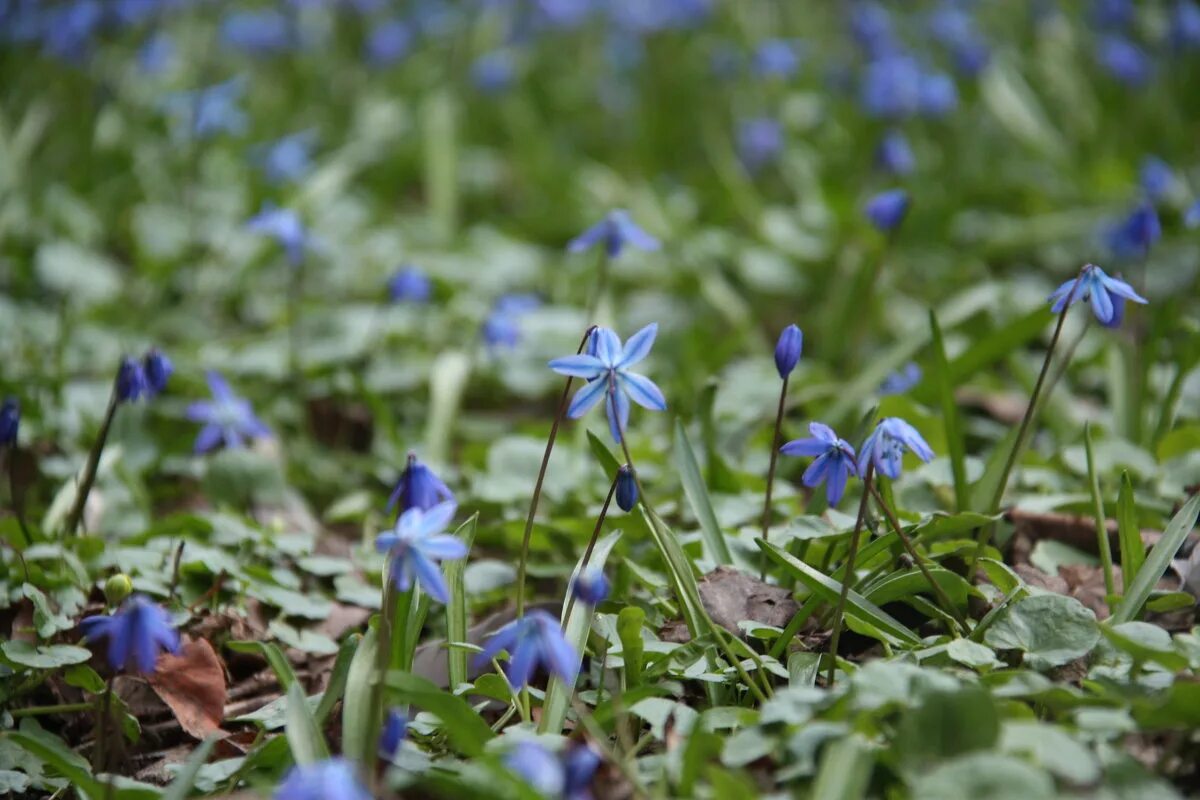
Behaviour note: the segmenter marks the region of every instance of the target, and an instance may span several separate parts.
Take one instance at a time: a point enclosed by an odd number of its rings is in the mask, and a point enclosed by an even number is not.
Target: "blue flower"
[[[271,237],[284,248],[289,262],[296,266],[302,263],[306,249],[310,246],[311,240],[298,214],[293,209],[281,208],[267,202],[258,214],[251,218],[247,224],[249,230]]]
[[[234,11],[226,14],[221,22],[219,36],[222,43],[227,46],[254,55],[268,55],[285,51],[292,46],[294,39],[289,21],[281,12],[272,8],[252,11]]]
[[[1062,284],[1050,297],[1052,312],[1057,314],[1076,302],[1090,300],[1095,317],[1103,324],[1108,324],[1113,320],[1116,313],[1116,300],[1120,298],[1143,304],[1148,303],[1146,299],[1137,294],[1131,286],[1122,280],[1108,276],[1100,267],[1088,263],[1082,270],[1080,275]]]
[[[406,714],[393,708],[388,712],[379,741],[379,753],[381,757],[389,761],[393,759],[407,733],[408,719]]]
[[[274,184],[282,184],[302,179],[311,169],[311,156],[316,140],[315,131],[308,129],[287,135],[269,144],[256,148],[254,155],[259,163],[268,181]]]
[[[892,479],[898,478],[902,469],[902,458],[905,451],[910,451],[925,463],[933,458],[933,452],[918,431],[906,421],[896,417],[889,417],[881,420],[863,444],[857,459],[858,474],[865,474],[868,463],[873,463],[878,472]]]
[[[816,457],[801,477],[804,485],[813,488],[824,482],[826,486],[826,496],[830,506],[836,506],[842,497],[849,475],[860,475],[856,466],[854,448],[846,441],[838,437],[832,429],[822,423],[814,422],[808,426],[813,438],[793,440],[783,445],[779,451],[786,455]]]
[[[596,606],[608,596],[610,589],[610,585],[602,570],[592,567],[587,569],[578,576],[573,583],[571,589],[574,596],[583,602],[591,606]]]
[[[1172,8],[1170,19],[1170,38],[1173,46],[1178,50],[1188,50],[1200,47],[1200,6],[1191,0],[1178,0]]]
[[[705,20],[711,13],[715,0],[652,0],[643,2],[610,2],[605,4],[609,14],[618,27],[629,33],[643,35],[671,29],[682,29],[696,26]]]
[[[565,775],[564,797],[568,800],[591,800],[592,796],[590,789],[594,774],[601,761],[600,754],[589,744],[581,742],[569,748],[562,758]]]
[[[1151,77],[1152,67],[1148,56],[1140,47],[1125,37],[1117,35],[1110,35],[1102,38],[1097,48],[1097,61],[1116,80],[1132,88],[1138,88],[1145,85]]]
[[[160,31],[151,36],[143,43],[138,52],[138,64],[147,75],[155,75],[167,69],[175,58],[176,52],[175,42],[169,34]]]
[[[399,591],[407,593],[417,581],[432,599],[444,604],[450,599],[443,575],[436,565],[438,561],[464,558],[469,550],[458,537],[442,533],[457,511],[454,501],[446,501],[426,511],[417,507],[412,507],[402,513],[391,531],[380,534],[376,539],[376,551],[390,555],[390,578]]]
[[[245,88],[244,81],[238,77],[229,81],[202,89],[169,95],[165,102],[165,109],[172,117],[178,129],[185,130],[196,138],[203,139],[222,133],[238,134],[247,126],[247,115],[238,105]]]
[[[498,299],[485,321],[482,330],[483,339],[490,347],[515,347],[520,340],[520,318],[541,305],[541,300],[534,295],[526,294],[509,294]]]
[[[618,506],[625,512],[631,511],[638,501],[638,492],[637,481],[629,464],[620,466],[617,474],[615,494]]]
[[[611,432],[615,442],[622,442],[621,432],[627,428],[631,399],[646,409],[658,411],[665,410],[666,402],[661,390],[647,377],[628,371],[650,353],[657,331],[657,323],[652,323],[634,334],[623,347],[616,333],[600,326],[593,332],[591,344],[595,354],[586,353],[555,359],[549,363],[550,368],[561,374],[590,381],[576,393],[567,411],[568,418],[578,419],[604,397]]]
[[[800,64],[800,58],[795,44],[786,40],[778,39],[769,39],[760,43],[753,54],[753,65],[756,72],[761,76],[771,78],[788,78],[792,76],[798,71]]]
[[[471,66],[471,78],[475,87],[485,94],[492,95],[500,94],[508,89],[515,80],[516,70],[515,60],[511,54],[505,51],[493,51],[478,58]]]
[[[168,381],[174,370],[171,360],[161,351],[156,348],[151,348],[143,358],[142,366],[146,384],[145,391],[148,397],[155,396],[165,391]]]
[[[569,242],[567,248],[570,253],[582,252],[600,243],[604,244],[607,255],[611,258],[618,257],[627,244],[645,251],[653,251],[659,249],[660,245],[659,241],[647,233],[634,222],[626,210],[616,209],[609,213],[600,221]]]
[[[1184,216],[1184,223],[1185,227],[1192,229],[1200,227],[1200,200],[1197,200],[1189,207]]]
[[[46,16],[43,28],[43,48],[51,56],[78,63],[91,47],[93,39],[103,21],[104,8],[97,0],[76,0],[76,2],[68,3],[46,9]]]
[[[1170,166],[1160,158],[1151,155],[1145,157],[1142,161],[1139,172],[1139,178],[1141,185],[1147,196],[1153,200],[1157,200],[1169,193],[1175,181],[1174,175]]]
[[[370,64],[379,67],[384,67],[397,63],[405,57],[411,49],[414,38],[413,32],[409,25],[399,19],[387,19],[379,22],[372,28],[365,44],[365,57]]]
[[[1105,240],[1113,256],[1120,259],[1143,258],[1147,256],[1151,247],[1161,238],[1161,224],[1154,206],[1148,201],[1141,201],[1130,213],[1127,217],[1108,229],[1105,235]]]
[[[90,644],[107,638],[107,656],[109,664],[114,670],[133,669],[143,674],[153,673],[159,654],[164,651],[178,653],[180,646],[180,639],[165,610],[142,595],[132,595],[112,616],[89,616],[82,620],[80,625],[83,635]]]
[[[752,173],[760,170],[777,159],[784,146],[783,129],[777,120],[767,117],[759,117],[740,121],[737,131],[737,150],[743,165]]]
[[[943,73],[926,73],[921,78],[919,87],[918,104],[918,109],[923,116],[936,118],[945,116],[956,109],[958,101],[957,88],[951,76]]]
[[[800,329],[794,324],[789,324],[781,333],[778,339],[774,354],[774,358],[778,373],[781,378],[787,378],[797,365],[802,353],[803,335]]]
[[[910,200],[907,191],[900,189],[893,189],[876,194],[868,200],[864,207],[864,213],[872,224],[879,230],[883,232],[889,232],[896,228],[903,220],[909,208]]]
[[[860,86],[860,102],[867,114],[873,117],[887,119],[902,119],[918,112],[922,99],[923,77],[921,69],[915,60],[907,55],[895,54],[870,62],[863,74]]]
[[[528,684],[539,664],[565,681],[571,681],[576,677],[579,666],[579,659],[574,649],[564,637],[558,620],[545,611],[533,610],[527,612],[525,616],[513,621],[493,634],[476,660],[477,665],[488,664],[502,649],[509,653],[507,676],[511,686],[520,689]]]
[[[118,400],[122,402],[130,402],[135,401],[141,397],[150,393],[150,391],[142,365],[137,361],[128,357],[124,357],[119,367],[115,383],[115,388]]]
[[[541,796],[547,798],[560,798],[566,787],[566,774],[563,766],[557,757],[544,747],[532,740],[521,740],[503,758],[505,765],[520,777]]]
[[[886,173],[896,176],[907,175],[915,169],[915,158],[906,137],[899,130],[890,130],[879,143],[875,150],[874,159],[877,168]]]
[[[414,453],[409,453],[406,466],[389,498],[386,509],[389,513],[399,502],[399,510],[403,512],[411,508],[429,510],[443,502],[454,501],[454,495],[440,478],[426,465],[419,460]]]
[[[204,424],[195,441],[195,452],[200,453],[207,452],[222,444],[230,449],[242,447],[245,440],[271,436],[270,430],[254,413],[248,401],[235,395],[220,374],[210,370],[207,374],[207,381],[213,396],[213,401],[198,401],[190,404],[185,415],[192,421]]]
[[[1133,20],[1134,14],[1134,4],[1129,0],[1092,0],[1090,16],[1092,23],[1099,28],[1127,28]]]
[[[894,34],[890,12],[878,2],[864,0],[850,5],[849,14],[849,26],[852,37],[870,58],[878,59],[896,52],[898,48]]]
[[[934,38],[951,53],[959,70],[970,76],[977,75],[987,63],[990,57],[989,49],[976,28],[974,16],[967,10],[955,2],[948,1],[942,3],[930,18],[929,25]]]
[[[397,303],[402,302],[423,303],[429,300],[432,293],[432,284],[429,278],[419,267],[412,265],[404,265],[388,280],[388,292],[390,300]]]
[[[17,445],[20,419],[20,408],[18,399],[10,396],[5,398],[0,408],[0,447]]]
[[[342,758],[332,758],[310,764],[293,766],[273,795],[274,800],[372,800],[372,795],[361,782],[352,763]]]
[[[918,384],[922,376],[922,372],[919,366],[913,362],[909,362],[900,370],[892,373],[885,378],[878,390],[880,395],[892,395],[903,394]]]

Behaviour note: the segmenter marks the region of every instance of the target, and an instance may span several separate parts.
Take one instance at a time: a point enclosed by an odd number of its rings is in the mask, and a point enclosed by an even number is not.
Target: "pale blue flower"
[[[509,660],[506,672],[510,685],[518,689],[526,686],[532,678],[539,664],[565,681],[572,681],[576,676],[579,665],[579,658],[575,650],[564,638],[558,619],[541,610],[532,610],[500,629],[489,640],[476,660],[477,665],[487,664],[503,650],[508,652]]]
[[[195,441],[195,452],[200,453],[207,452],[222,444],[227,448],[240,448],[247,439],[270,437],[271,431],[254,413],[249,401],[235,395],[220,374],[211,370],[207,374],[208,385],[214,398],[210,401],[197,401],[188,406],[186,413],[187,419],[204,424]]]
[[[376,539],[376,551],[390,554],[390,578],[399,591],[407,593],[417,582],[432,599],[444,604],[449,601],[449,592],[443,575],[436,562],[464,558],[468,552],[467,546],[455,536],[443,533],[457,511],[454,501],[447,501],[428,510],[412,507],[402,513],[391,531],[381,533]]]
[[[568,243],[567,250],[572,253],[578,253],[589,249],[597,244],[603,243],[608,256],[613,258],[618,257],[627,244],[645,251],[659,250],[660,244],[656,238],[647,233],[634,222],[628,212],[623,209],[616,209],[608,213],[604,219],[589,228]]]
[[[102,639],[107,639],[107,660],[114,670],[134,668],[138,673],[149,674],[154,672],[158,656],[163,652],[178,653],[180,648],[180,639],[166,611],[143,595],[135,594],[124,602],[116,612],[109,616],[89,616],[82,620],[80,627],[85,638],[90,644]]]
[[[1103,324],[1109,324],[1118,313],[1116,305],[1121,298],[1145,305],[1148,301],[1142,297],[1126,282],[1108,275],[1098,266],[1088,263],[1082,270],[1080,275],[1063,283],[1050,297],[1052,312],[1057,314],[1077,302],[1090,301],[1095,317]]]
[[[830,506],[836,506],[842,497],[850,475],[860,475],[856,465],[854,448],[843,439],[839,438],[831,428],[819,422],[813,422],[808,426],[813,438],[793,440],[783,445],[779,451],[785,455],[816,457],[802,476],[803,485],[813,488],[825,482],[827,500]]]
[[[864,474],[868,464],[873,463],[877,472],[893,479],[899,478],[902,468],[902,460],[905,450],[910,451],[922,461],[927,462],[933,458],[934,453],[918,431],[911,425],[898,417],[889,417],[881,420],[865,441],[857,458],[858,474]]]

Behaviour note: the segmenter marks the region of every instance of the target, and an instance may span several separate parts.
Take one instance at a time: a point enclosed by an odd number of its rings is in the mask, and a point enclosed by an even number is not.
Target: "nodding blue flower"
[[[784,79],[792,77],[798,70],[800,65],[800,58],[796,43],[781,39],[769,39],[760,43],[753,54],[753,66],[756,73],[763,77]]]
[[[455,500],[454,495],[439,477],[413,453],[409,453],[406,466],[389,498],[386,508],[388,512],[399,503],[400,513],[412,508],[428,510],[444,502]]]
[[[516,64],[513,55],[506,51],[494,51],[480,56],[472,65],[470,71],[473,85],[482,93],[490,95],[496,95],[504,92],[513,84],[516,74]]]
[[[541,610],[533,610],[502,628],[493,634],[476,660],[477,665],[486,665],[503,650],[509,653],[507,676],[510,685],[517,689],[525,687],[533,676],[539,664],[565,681],[571,681],[576,677],[579,667],[579,658],[575,650],[564,638],[558,619]]]
[[[571,587],[572,594],[581,601],[594,607],[606,599],[610,591],[610,584],[602,571],[594,567],[590,567],[577,576]]]
[[[388,281],[388,289],[389,299],[395,303],[403,302],[424,303],[428,301],[432,293],[432,283],[428,276],[418,267],[410,264],[401,267]]]
[[[914,362],[908,362],[901,370],[894,372],[887,376],[878,389],[879,395],[895,395],[905,393],[920,382],[922,375],[920,367]]]
[[[1102,38],[1097,48],[1097,61],[1113,78],[1131,88],[1140,88],[1149,82],[1152,72],[1152,65],[1148,56],[1142,48],[1123,36],[1109,35]]]
[[[566,775],[563,765],[555,755],[533,740],[521,740],[503,758],[504,764],[521,778],[539,795],[546,798],[562,798],[566,785]]]
[[[287,774],[284,780],[275,790],[272,800],[372,800],[372,795],[362,783],[352,762],[341,758],[332,758],[313,763],[294,766]]]
[[[172,118],[177,130],[199,139],[205,139],[221,133],[239,134],[247,126],[247,114],[238,106],[245,89],[245,81],[239,77],[225,82],[197,90],[172,94],[166,98],[165,109]]]
[[[1200,200],[1197,200],[1189,207],[1184,216],[1184,223],[1185,227],[1192,229],[1200,227]]]
[[[371,29],[364,47],[366,60],[372,65],[378,67],[387,67],[400,61],[410,52],[415,37],[411,27],[400,19],[387,19],[379,22]]]
[[[656,238],[647,233],[634,222],[627,211],[623,209],[612,210],[600,221],[569,242],[567,248],[570,253],[582,252],[600,243],[604,244],[607,255],[611,258],[618,257],[627,244],[644,251],[653,251],[659,249],[660,243]]]
[[[1143,190],[1150,199],[1157,200],[1170,193],[1175,181],[1174,175],[1170,166],[1160,158],[1152,155],[1144,158],[1141,163],[1139,171],[1139,180]]]
[[[778,373],[782,379],[787,378],[797,365],[801,357],[803,344],[803,333],[795,324],[789,324],[781,333],[778,339],[774,354],[774,358]]]
[[[10,396],[5,398],[0,408],[0,447],[11,447],[16,446],[18,439],[20,416],[20,407],[18,399]]]
[[[492,347],[515,347],[521,339],[520,320],[522,316],[540,307],[541,301],[537,296],[529,294],[508,294],[498,299],[485,321],[482,330],[482,335],[486,343]]]
[[[630,409],[630,399],[646,409],[658,411],[666,410],[666,401],[659,387],[646,377],[629,371],[629,368],[642,361],[651,351],[657,332],[657,323],[651,323],[633,335],[623,347],[616,333],[607,328],[597,327],[591,336],[594,353],[583,353],[549,361],[550,368],[562,375],[581,378],[590,381],[575,394],[567,412],[569,418],[578,419],[604,398],[612,436],[619,444],[622,440],[622,431],[626,430]]]
[[[254,155],[268,181],[274,184],[282,184],[297,181],[306,176],[311,170],[311,154],[316,142],[316,131],[308,129],[284,136],[274,142],[256,148]]]
[[[638,492],[637,481],[630,466],[626,464],[619,467],[616,479],[615,495],[618,506],[625,512],[631,511],[638,501]]]
[[[215,371],[209,371],[206,376],[213,399],[194,402],[185,410],[188,420],[204,424],[195,441],[195,452],[200,453],[207,452],[222,444],[231,449],[242,447],[246,440],[271,436],[269,429],[254,413],[249,401],[235,395],[221,375]]]
[[[165,32],[158,32],[147,38],[138,51],[138,63],[142,71],[148,75],[156,75],[167,69],[175,59],[176,53],[176,46],[173,38]]]
[[[581,742],[569,748],[562,758],[565,775],[564,797],[568,800],[592,800],[590,788],[595,772],[601,762],[601,755],[589,744]]]
[[[864,207],[864,212],[871,224],[882,232],[889,232],[895,229],[903,220],[909,208],[910,200],[908,192],[902,189],[894,189],[878,193],[869,199]]]
[[[158,348],[151,348],[143,358],[142,365],[146,386],[146,395],[150,397],[160,394],[165,391],[168,381],[174,370],[173,362]]]
[[[1152,203],[1144,199],[1132,210],[1128,216],[1109,228],[1105,234],[1105,241],[1114,257],[1120,259],[1143,258],[1147,256],[1151,247],[1161,238],[1162,230],[1158,215]]]
[[[1090,12],[1090,20],[1098,28],[1121,29],[1128,27],[1134,19],[1134,4],[1129,0],[1092,0]]]
[[[767,117],[759,117],[740,121],[737,130],[737,148],[740,160],[749,172],[757,172],[777,159],[784,146],[783,128],[777,120]]]
[[[850,475],[860,475],[856,465],[854,448],[843,439],[839,438],[831,428],[821,423],[813,422],[808,426],[813,438],[793,440],[783,445],[779,451],[786,455],[816,457],[802,476],[802,483],[812,489],[824,482],[826,486],[826,496],[830,506],[836,506],[842,497]]]
[[[258,214],[251,218],[247,224],[249,230],[275,239],[278,244],[283,247],[290,263],[295,266],[303,262],[306,249],[310,246],[310,237],[298,214],[292,209],[278,207],[270,203],[266,203]]]
[[[1099,266],[1088,264],[1082,268],[1080,275],[1062,284],[1050,297],[1052,312],[1057,314],[1076,302],[1090,301],[1095,317],[1103,324],[1111,323],[1116,313],[1115,301],[1118,297],[1138,303],[1147,304],[1147,300],[1139,295],[1129,284],[1117,278],[1108,276]]]
[[[179,653],[180,639],[166,611],[143,595],[135,594],[126,600],[114,614],[107,616],[89,616],[81,621],[81,631],[90,645],[102,639],[107,639],[107,659],[113,670],[133,669],[142,674],[154,673],[157,659],[161,652]]]
[[[132,358],[124,357],[119,367],[115,383],[116,396],[120,402],[133,402],[150,392],[145,373],[141,364]]]
[[[946,116],[957,108],[958,100],[957,87],[952,77],[944,73],[927,73],[922,76],[919,87],[918,110],[923,116],[935,118]]]
[[[376,550],[381,553],[388,553],[390,558],[390,578],[399,591],[407,593],[417,581],[432,599],[444,604],[450,599],[443,575],[436,565],[438,561],[464,558],[468,551],[466,545],[455,536],[442,533],[457,511],[454,501],[447,501],[428,510],[412,507],[402,513],[391,531],[382,533],[376,539]]]
[[[877,168],[886,173],[895,176],[909,175],[916,167],[915,158],[907,139],[902,132],[893,129],[889,131],[879,143],[875,150],[874,161]]]
[[[406,714],[396,709],[388,711],[380,737],[378,750],[381,757],[389,761],[393,759],[407,733],[408,719]]]
[[[919,110],[922,98],[923,75],[920,67],[914,59],[905,54],[893,54],[868,63],[862,75],[859,94],[860,104],[868,115],[877,118],[896,120],[911,116]]]
[[[233,11],[226,14],[220,24],[219,37],[223,45],[253,55],[270,55],[288,50],[295,43],[290,21],[286,16],[276,9],[263,9],[251,11]]]
[[[898,49],[896,38],[894,34],[890,12],[881,4],[872,0],[860,0],[849,5],[849,26],[852,37],[870,59],[878,59],[895,53]]]
[[[859,475],[865,474],[868,463],[873,463],[876,471],[894,480],[901,474],[903,454],[907,449],[923,461],[928,462],[935,454],[917,430],[907,422],[897,417],[889,417],[881,420],[865,441],[858,455],[857,464]]]
[[[1179,0],[1173,5],[1170,17],[1170,39],[1174,48],[1181,51],[1200,48],[1200,6],[1191,0]]]

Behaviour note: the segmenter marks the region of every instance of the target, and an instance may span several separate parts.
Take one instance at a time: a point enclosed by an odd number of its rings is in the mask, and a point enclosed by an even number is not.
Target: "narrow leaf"
[[[440,689],[430,681],[411,673],[394,671],[389,673],[387,680],[390,687],[396,691],[402,703],[410,704],[436,715],[442,721],[442,729],[453,746],[462,754],[471,757],[480,755],[487,743],[494,735],[490,727],[471,707],[465,700]]]
[[[1116,592],[1112,569],[1112,559],[1107,526],[1107,520],[1101,495],[1098,472],[1096,467],[1090,425],[1084,424],[1084,440],[1090,491],[1097,537],[1097,547],[1105,583],[1105,591],[1109,596]]]
[[[257,654],[263,656],[276,674],[282,689],[287,690],[297,679],[289,662],[277,645],[268,642],[250,641],[236,641],[227,643],[227,647],[235,652]]]
[[[606,445],[591,431],[586,431],[590,449],[603,469],[606,475],[610,476],[614,476],[621,466],[617,458],[614,457]]]
[[[1124,592],[1128,593],[1134,577],[1140,569],[1145,559],[1145,547],[1141,538],[1134,493],[1129,475],[1126,470],[1122,475],[1117,507],[1118,533]]]
[[[1133,621],[1168,568],[1172,559],[1193,528],[1200,511],[1200,495],[1194,495],[1171,520],[1162,536],[1149,553],[1111,618],[1114,624]]]
[[[166,789],[162,796],[163,800],[187,800],[200,770],[206,762],[217,740],[217,736],[209,736],[192,752],[175,778]]]
[[[295,762],[300,765],[311,764],[329,757],[328,749],[314,718],[304,693],[299,683],[292,683],[288,690],[288,695],[285,734]]]
[[[934,356],[934,384],[938,395],[952,471],[957,511],[964,511],[968,508],[969,494],[965,465],[965,443],[954,393],[955,386],[951,376],[946,354],[943,337],[935,312],[931,309],[929,315],[930,326]]]
[[[346,688],[350,668],[362,637],[354,635],[347,638],[340,648],[327,686],[318,705],[315,715],[318,725],[323,725],[327,719],[337,701],[342,698]]]
[[[467,557],[446,563],[444,573],[449,593],[449,601],[446,606],[447,642],[465,642],[467,637],[468,617],[468,609],[463,578],[467,562]],[[452,690],[468,680],[468,652],[461,648],[449,648],[447,653],[448,665],[449,685]],[[479,515],[477,511],[455,531],[455,535],[462,540],[469,550],[473,543],[476,534]]]
[[[691,560],[686,556],[673,532],[656,516],[652,518],[645,508],[644,503],[638,506],[643,521],[653,540],[665,564],[685,621],[693,638],[704,636],[709,632],[711,625],[700,598],[699,591]]]
[[[355,762],[363,763],[370,750],[372,711],[373,679],[375,674],[378,642],[378,629],[369,628],[359,644],[349,669],[342,714],[342,746],[344,755]]]
[[[707,489],[685,429],[681,421],[676,417],[675,424],[675,439],[674,460],[690,505],[699,522],[709,555],[720,565],[732,564],[732,558],[723,533],[716,518]]]

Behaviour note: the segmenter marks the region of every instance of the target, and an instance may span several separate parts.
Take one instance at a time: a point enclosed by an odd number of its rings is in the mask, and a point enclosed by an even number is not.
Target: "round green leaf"
[[[1094,613],[1073,598],[1055,594],[1046,594],[1027,598],[1011,606],[985,634],[985,643],[997,649],[1018,650],[1024,653],[1025,662],[1032,668],[1042,670],[1067,663],[1090,652],[1100,638]]]

